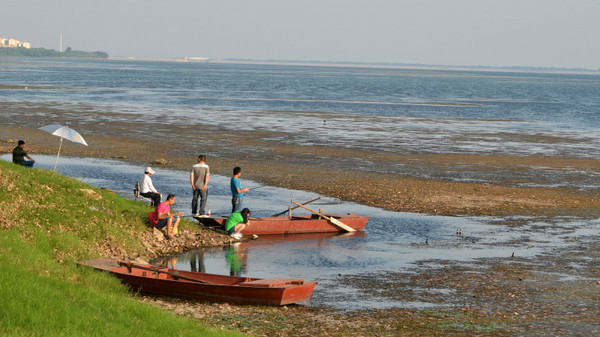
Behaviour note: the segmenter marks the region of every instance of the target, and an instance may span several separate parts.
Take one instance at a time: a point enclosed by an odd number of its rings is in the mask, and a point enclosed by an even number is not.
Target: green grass
[[[238,336],[236,332],[211,330],[191,318],[179,317],[169,312],[137,301],[117,279],[108,274],[77,266],[76,261],[99,258],[103,247],[117,247],[129,253],[139,252],[141,248],[135,236],[146,229],[145,221],[149,207],[143,203],[125,199],[108,191],[101,190],[49,171],[19,167],[11,163],[0,161],[0,267],[0,336]],[[93,190],[92,196],[83,190]]]

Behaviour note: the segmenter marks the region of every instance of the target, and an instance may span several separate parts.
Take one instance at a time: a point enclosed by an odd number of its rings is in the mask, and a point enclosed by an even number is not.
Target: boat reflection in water
[[[165,265],[174,261],[178,270],[184,270],[222,274],[228,274],[232,276],[253,276],[258,275],[262,277],[313,277],[313,271],[303,272],[302,264],[307,263],[314,259],[310,254],[325,255],[330,251],[339,249],[339,240],[343,240],[355,248],[361,244],[355,240],[362,241],[367,235],[362,230],[350,233],[341,234],[335,233],[321,233],[290,235],[264,235],[255,240],[236,242],[229,246],[223,247],[205,247],[169,257],[160,258],[150,262],[155,265]]]
[[[225,257],[230,269],[230,276],[241,276],[243,272],[247,272],[247,265],[248,247],[243,246],[241,242],[236,242],[224,248]],[[204,250],[197,250],[192,253],[187,253],[182,256],[176,256],[160,259],[154,262],[155,265],[163,268],[167,268],[173,270],[178,270],[177,263],[180,258],[181,257],[189,261],[189,271],[196,272],[206,273],[206,268],[204,262]]]
[[[177,270],[177,257],[172,257],[170,258],[161,260],[159,264],[156,265],[156,266],[173,270]]]

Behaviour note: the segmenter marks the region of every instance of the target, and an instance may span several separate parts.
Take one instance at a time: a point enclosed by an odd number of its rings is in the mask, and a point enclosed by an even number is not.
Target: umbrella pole
[[[61,137],[60,142],[59,148],[58,151],[56,160],[54,168],[54,172],[56,172],[57,164],[59,158],[60,152],[62,145],[63,141],[63,137]]]

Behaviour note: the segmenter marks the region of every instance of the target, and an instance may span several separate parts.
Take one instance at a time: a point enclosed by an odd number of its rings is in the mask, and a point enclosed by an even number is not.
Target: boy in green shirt
[[[248,208],[245,208],[240,211],[233,212],[228,218],[225,223],[225,230],[229,233],[231,237],[237,240],[240,240],[242,236],[241,231],[250,225],[249,217],[251,213]]]

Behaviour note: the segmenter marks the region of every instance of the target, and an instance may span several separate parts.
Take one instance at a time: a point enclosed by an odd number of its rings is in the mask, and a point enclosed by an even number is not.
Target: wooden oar
[[[335,225],[347,231],[347,232],[351,232],[355,231],[355,229],[332,217],[327,216],[322,213],[312,210],[303,205],[291,200],[291,202],[305,209],[326,219]]]
[[[157,273],[157,278],[159,273],[162,273],[173,276],[173,277],[195,282],[209,284],[217,284],[211,282],[197,279],[179,275],[178,273],[174,273],[162,270],[156,267],[146,267],[126,262],[120,261],[117,263],[121,266],[124,266],[128,268],[129,272],[131,272],[131,268],[135,268],[150,271]]]
[[[322,198],[320,195],[318,198],[302,203],[302,205],[306,205],[315,201],[323,199]],[[272,215],[272,217],[276,217],[284,214],[290,211],[291,210],[289,209],[282,212]],[[290,209],[292,210],[299,208],[301,206],[296,206],[292,208]]]

